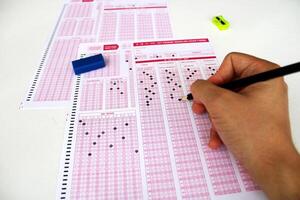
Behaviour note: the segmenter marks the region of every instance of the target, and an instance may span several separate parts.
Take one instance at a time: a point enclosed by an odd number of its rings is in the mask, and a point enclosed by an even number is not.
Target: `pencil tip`
[[[181,96],[183,97],[179,98],[179,101],[187,101],[188,100],[186,96]]]
[[[191,93],[190,93],[186,96],[187,100],[191,101],[192,99],[193,101],[193,97]]]

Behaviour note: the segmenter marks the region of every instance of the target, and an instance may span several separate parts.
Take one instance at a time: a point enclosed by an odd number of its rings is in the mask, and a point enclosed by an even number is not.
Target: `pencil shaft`
[[[300,63],[296,63],[284,67],[276,68],[276,69],[260,73],[255,75],[240,79],[221,85],[219,86],[226,89],[234,89],[244,87],[254,83],[264,81],[282,76],[300,71]]]
[[[251,84],[259,82],[264,81],[283,76],[297,72],[300,72],[300,62],[293,64],[271,70],[257,74],[244,78],[243,78],[229,82],[219,86],[225,89],[233,90],[239,88],[245,87]],[[193,97],[191,93],[187,95],[187,100],[193,100]]]

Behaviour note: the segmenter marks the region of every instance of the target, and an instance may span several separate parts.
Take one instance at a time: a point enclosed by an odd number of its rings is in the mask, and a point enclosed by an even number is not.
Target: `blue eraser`
[[[105,62],[103,57],[102,54],[98,54],[96,55],[84,58],[77,60],[72,61],[73,69],[76,75],[79,75],[83,73],[98,69],[105,67]]]

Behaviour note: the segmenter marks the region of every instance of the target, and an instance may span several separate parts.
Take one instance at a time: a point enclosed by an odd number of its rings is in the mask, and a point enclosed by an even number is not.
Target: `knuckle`
[[[241,53],[237,52],[233,52],[235,51],[228,53],[228,55],[229,57],[239,55]]]
[[[282,77],[281,82],[281,87],[284,93],[287,93],[288,89],[288,85],[284,80]]]
[[[278,64],[267,61],[265,62],[267,62],[265,66],[266,71],[267,70],[270,70],[275,69],[280,67]]]
[[[232,52],[228,53],[225,57],[225,59],[230,59],[234,57],[235,56],[240,55],[240,53],[236,52]]]
[[[249,72],[252,74],[256,74],[268,71],[275,69],[279,67],[280,66],[274,63],[272,63],[268,61],[262,60],[262,62],[259,62],[254,65],[250,68],[248,68]]]
[[[270,61],[263,59],[259,58],[261,62],[258,63],[258,65],[259,65],[265,70],[270,70],[275,69],[280,67],[279,65]]]
[[[280,93],[287,94],[288,90],[288,86],[286,82],[285,82],[283,78],[276,78],[278,79],[274,79],[272,82],[272,88],[276,90],[275,91],[279,92]]]

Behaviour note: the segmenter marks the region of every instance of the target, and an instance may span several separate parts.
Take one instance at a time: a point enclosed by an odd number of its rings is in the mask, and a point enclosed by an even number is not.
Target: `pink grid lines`
[[[77,38],[72,39],[57,39],[51,47],[50,53],[43,71],[39,80],[34,98],[34,101],[65,101],[70,100],[71,94],[73,77],[74,77],[72,68],[71,61],[75,59],[77,55],[77,51],[80,43],[85,42],[91,42],[94,40],[91,38],[83,39]]]
[[[100,29],[100,33],[99,40],[103,42],[110,41],[114,41],[116,36],[117,22],[117,13],[113,12],[105,12],[103,15],[102,23]]]
[[[74,33],[76,27],[77,21],[73,19],[65,19],[62,23],[58,32],[58,36],[72,36]]]
[[[142,133],[146,174],[147,187],[149,199],[176,199],[176,194],[171,164],[170,156],[168,148],[166,133],[160,100],[156,77],[154,68],[150,67],[139,67],[137,70],[137,78],[138,90],[137,88],[139,102],[138,103],[140,110],[141,129]]]
[[[95,20],[96,21],[95,23],[95,27],[94,29],[96,33],[99,29],[101,19],[102,15],[102,10],[103,12],[102,7],[102,2],[98,2],[96,8],[97,16]]]
[[[204,66],[203,65],[204,74],[205,74],[207,78],[213,75],[217,72],[218,68],[217,60],[215,59],[205,59],[203,60]]]
[[[69,4],[66,10],[64,17],[67,18],[76,18],[91,17],[92,12],[93,4],[89,3],[73,3]]]
[[[153,27],[152,14],[150,13],[140,13],[136,15],[137,19],[137,39],[149,39],[154,38],[154,32]]]
[[[77,136],[75,149],[71,191],[71,199],[128,199],[142,199],[142,193],[141,172],[139,162],[139,154],[137,133],[136,120],[135,116],[129,113],[125,114],[119,114],[107,113],[99,116],[80,117],[77,126]]]
[[[88,18],[81,20],[78,24],[78,29],[77,27],[76,35],[82,36],[91,35],[93,34],[94,20],[95,19]]]
[[[154,16],[156,28],[157,36],[159,38],[171,38],[173,37],[171,25],[169,17],[169,14],[166,12],[162,13],[155,13]]]
[[[234,170],[233,165],[230,159],[229,153],[225,147],[223,146],[217,150],[213,150],[209,148],[207,144],[209,140],[210,130],[211,125],[208,119],[208,115],[195,115],[196,126],[198,130],[201,143],[205,158],[208,169],[208,171],[211,181],[215,195],[222,195],[235,193],[242,192],[239,184]]]
[[[76,57],[78,47],[80,43],[80,39],[76,39],[66,40],[62,39],[60,40],[56,40],[53,45],[51,49],[49,57],[47,61],[46,67],[43,72],[36,92],[34,100],[36,101],[40,101],[69,100],[71,93],[71,88],[73,73],[70,63],[71,60]]]
[[[131,52],[129,51],[125,53],[125,60],[126,58],[125,62],[128,64],[129,70],[129,83],[130,95],[131,107],[135,107],[135,92],[134,79],[135,79],[134,77],[133,66]]]
[[[204,199],[210,199],[208,190],[198,149],[187,105],[186,103],[180,101],[180,99],[184,94],[178,72],[175,66],[170,66],[167,68],[161,68],[160,70],[162,87],[168,122],[170,132],[171,136],[175,159],[178,177],[179,177],[181,191],[183,199],[199,198]]]
[[[130,13],[126,14],[127,13],[121,13],[119,16],[119,34],[118,38],[122,41],[134,40],[135,36],[135,30],[134,17],[134,13]]]
[[[128,106],[128,98],[127,83],[126,79],[118,78],[114,78],[116,79],[111,79],[106,82],[106,103],[105,108],[108,109],[127,108]]]
[[[120,67],[119,54],[115,53],[105,53],[103,54],[105,61],[106,65],[105,67],[88,73],[84,74],[84,77],[89,78],[101,77],[118,76],[120,73]]]
[[[217,150],[213,150],[208,147],[208,143],[210,132],[211,125],[207,115],[194,115],[195,120],[202,148],[205,158],[208,169],[209,176],[212,184],[215,195],[221,195],[242,192],[239,184],[234,170],[233,165],[230,159],[229,153],[224,146]],[[181,70],[182,70],[184,80],[187,88],[190,88],[191,83],[198,79],[203,79],[203,75],[202,75],[198,66],[196,62],[185,63],[180,66],[182,66]]]
[[[100,110],[102,109],[103,103],[103,84],[102,80],[87,80],[83,85],[81,97],[80,102],[80,111]]]
[[[204,79],[202,75],[199,67],[197,61],[190,61],[188,62],[182,62],[181,64],[181,68],[183,76],[184,81],[186,86],[187,86],[188,91],[190,91],[190,87],[192,83],[198,79]]]
[[[240,162],[237,162],[237,164],[241,177],[242,181],[246,191],[252,191],[261,190],[259,186],[255,183],[246,170],[241,164]]]

